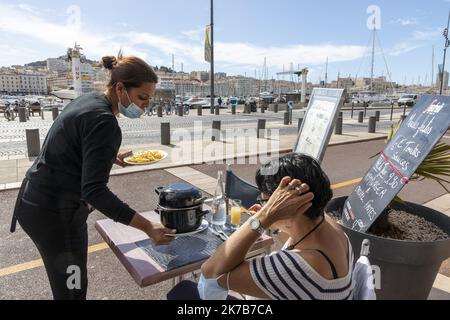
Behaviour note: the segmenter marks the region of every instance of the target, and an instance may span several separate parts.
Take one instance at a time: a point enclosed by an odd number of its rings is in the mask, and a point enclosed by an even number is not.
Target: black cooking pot
[[[176,229],[178,233],[186,233],[194,231],[200,227],[204,216],[210,212],[202,210],[205,198],[202,198],[202,192],[190,184],[174,184],[165,188],[163,187],[158,188],[154,191],[159,195],[159,203],[158,208],[156,211],[161,217],[161,223],[166,227],[172,229]]]
[[[191,185],[187,184],[173,184],[165,188],[161,186],[154,191],[159,195],[159,206],[170,209],[191,208],[196,206],[203,205],[205,198],[202,198],[202,194],[200,190]]]
[[[196,230],[200,227],[202,223],[203,217],[209,213],[209,211],[203,211],[202,205],[194,207],[181,209],[175,209],[160,207],[155,211],[161,216],[161,222],[166,228],[173,229],[177,230],[178,235],[179,234],[192,232]]]

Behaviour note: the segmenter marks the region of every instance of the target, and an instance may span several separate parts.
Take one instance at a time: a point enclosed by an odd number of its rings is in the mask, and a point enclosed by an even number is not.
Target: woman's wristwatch
[[[262,225],[259,219],[252,217],[249,221],[249,222],[251,229],[261,235],[261,236],[264,235],[265,231],[265,230]]]

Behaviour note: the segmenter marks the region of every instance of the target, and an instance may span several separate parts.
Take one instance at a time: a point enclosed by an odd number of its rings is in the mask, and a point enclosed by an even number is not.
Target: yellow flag
[[[211,42],[210,40],[211,26],[206,26],[205,35],[205,59],[207,62],[211,62]]]

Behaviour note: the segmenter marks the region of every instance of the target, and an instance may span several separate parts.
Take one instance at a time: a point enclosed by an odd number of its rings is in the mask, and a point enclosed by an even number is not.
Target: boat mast
[[[214,79],[215,75],[214,66],[214,0],[211,0],[211,20],[210,27],[211,55],[211,64],[210,62],[211,68],[210,66],[211,72],[211,87],[210,91],[211,97],[211,103],[210,110],[211,114],[214,114],[215,104],[215,91],[214,93],[215,87],[214,89],[215,84]]]
[[[434,81],[435,71],[434,67],[435,61],[435,48],[433,44],[432,49],[432,66],[431,83],[431,87],[434,88]]]
[[[373,25],[374,23],[373,34],[373,41],[372,52],[371,71],[371,72],[370,91],[373,92],[374,87],[373,83],[374,73],[374,69],[375,51],[376,31],[376,18],[374,18]]]
[[[329,59],[327,56],[326,64],[325,79],[324,87],[326,88],[327,87],[328,75],[328,67]]]

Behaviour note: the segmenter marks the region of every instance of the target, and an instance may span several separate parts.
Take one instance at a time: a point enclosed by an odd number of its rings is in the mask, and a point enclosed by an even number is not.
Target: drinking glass
[[[242,206],[242,202],[243,201],[235,199],[237,200],[231,200],[231,208],[230,212],[231,218],[231,224],[233,229],[236,230],[240,227],[241,223],[241,215],[243,210]]]

